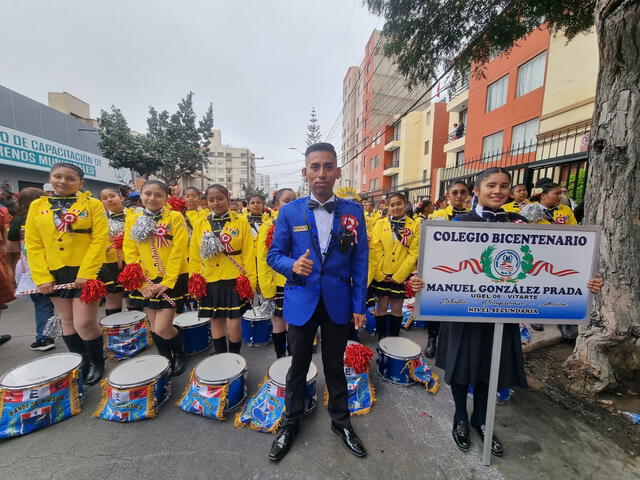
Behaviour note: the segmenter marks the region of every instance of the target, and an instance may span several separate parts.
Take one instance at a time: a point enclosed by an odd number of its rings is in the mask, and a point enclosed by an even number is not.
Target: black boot
[[[229,341],[229,352],[239,354],[241,349],[242,342],[235,342]]]
[[[181,375],[186,369],[186,354],[184,348],[182,334],[181,330],[178,327],[178,331],[177,335],[170,339],[165,340],[169,347],[173,355],[173,371],[172,375],[175,376]]]
[[[214,338],[213,341],[213,345],[214,349],[212,353],[213,354],[225,353],[228,351],[227,348],[227,339],[225,335],[224,337],[218,338]]]
[[[389,324],[389,336],[395,336],[395,337],[399,336],[400,330],[402,325],[403,317],[401,316],[395,316],[390,314],[387,316]]]
[[[437,340],[437,337],[433,336],[429,336],[424,352],[426,358],[432,358],[435,356]]]
[[[67,347],[70,352],[75,353],[81,354],[83,360],[81,365],[81,369],[83,380],[86,381],[89,370],[90,364],[90,360],[85,349],[85,345],[83,341],[79,335],[76,333],[71,335],[62,335],[62,338]]]
[[[115,309],[105,309],[105,313],[107,317],[108,316],[116,313],[120,313],[122,312],[122,308],[117,308]]]
[[[93,385],[97,383],[102,379],[104,372],[104,366],[105,362],[104,358],[103,341],[103,337],[101,336],[91,340],[85,340],[84,343],[90,361],[90,365],[85,382],[88,385]]]
[[[278,333],[273,333],[272,338],[275,352],[278,359],[286,356],[286,349],[287,335],[286,331]]]
[[[387,336],[388,326],[388,320],[387,315],[381,315],[379,316],[375,316],[376,328],[376,332],[379,340]]]
[[[170,376],[173,372],[174,366],[174,361],[171,348],[166,340],[155,333],[151,334],[159,354],[169,360],[170,370]]]

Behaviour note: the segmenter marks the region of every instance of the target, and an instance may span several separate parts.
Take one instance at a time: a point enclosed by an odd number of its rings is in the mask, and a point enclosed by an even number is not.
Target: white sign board
[[[0,125],[0,160],[2,164],[44,171],[49,171],[53,164],[61,162],[73,163],[82,169],[86,178],[114,184],[130,184],[132,177],[129,169],[115,169],[110,166],[107,158],[80,150],[6,127]]]
[[[595,227],[583,227],[511,223],[490,223],[425,221],[422,226],[418,274],[425,282],[425,288],[417,295],[415,313],[417,319],[472,322],[580,323],[589,318],[590,293],[586,284],[594,275],[599,242],[599,230]]]

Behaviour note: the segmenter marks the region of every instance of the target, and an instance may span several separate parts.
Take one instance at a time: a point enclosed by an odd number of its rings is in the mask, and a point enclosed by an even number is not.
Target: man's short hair
[[[332,153],[334,157],[337,161],[337,155],[334,147],[331,143],[321,142],[310,145],[306,150],[305,155],[306,158],[310,153],[318,151],[322,151]]]

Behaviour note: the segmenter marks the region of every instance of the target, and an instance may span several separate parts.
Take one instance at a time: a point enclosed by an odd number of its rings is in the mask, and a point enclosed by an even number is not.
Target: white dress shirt
[[[329,243],[331,230],[333,223],[333,213],[329,213],[324,207],[324,203],[331,202],[331,201],[335,202],[335,195],[332,195],[326,202],[322,203],[311,193],[310,196],[311,199],[318,202],[321,205],[313,210],[315,220],[318,231],[319,246],[324,259]]]

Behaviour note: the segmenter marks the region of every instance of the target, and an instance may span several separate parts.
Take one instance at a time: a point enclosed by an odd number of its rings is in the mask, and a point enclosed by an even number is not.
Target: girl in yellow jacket
[[[188,265],[186,259],[187,255],[188,233],[184,217],[181,213],[171,210],[166,203],[171,191],[165,184],[157,180],[147,180],[141,188],[141,200],[145,211],[127,215],[123,245],[124,255],[128,270],[134,264],[139,265],[144,276],[142,286],[129,293],[131,308],[139,310],[144,309],[153,327],[153,337],[160,354],[170,360],[173,375],[180,375],[186,367],[186,361],[181,332],[172,324],[177,309],[181,311],[188,284]]]
[[[273,332],[272,336],[274,348],[277,358],[286,357],[286,350],[287,338],[286,325],[283,315],[284,285],[287,280],[284,276],[274,271],[267,263],[266,257],[272,241],[279,208],[297,198],[295,192],[289,188],[284,188],[276,191],[274,202],[275,209],[270,218],[265,221],[260,228],[257,240],[257,257],[258,279],[260,290],[265,299],[274,299],[276,307],[272,317]]]
[[[99,272],[99,278],[105,285],[108,293],[107,294],[105,305],[105,311],[106,315],[114,314],[122,311],[123,295],[123,288],[118,280],[118,276],[124,267],[124,256],[122,248],[125,226],[125,220],[128,209],[124,208],[124,199],[117,187],[108,187],[100,191],[100,198],[107,214],[109,230],[108,232],[109,240],[106,250],[106,260]]]
[[[207,200],[211,214],[199,220],[195,226],[191,240],[189,258],[189,270],[193,281],[202,277],[206,283],[206,290],[200,299],[199,317],[211,319],[214,353],[230,352],[240,353],[242,337],[241,326],[241,317],[248,308],[256,286],[256,263],[252,237],[248,222],[229,209],[229,194],[224,186],[216,184],[209,187],[206,191]],[[229,347],[225,335],[225,323],[229,337]]]
[[[528,197],[528,193],[526,185],[522,184],[518,184],[512,187],[511,187],[510,191],[513,201],[505,204],[502,208],[507,212],[520,213],[520,209],[529,203]]]
[[[560,203],[562,196],[562,187],[555,183],[545,183],[540,187],[534,188],[531,197],[532,203],[525,206],[520,209],[520,214],[527,218],[530,223],[568,225],[577,225],[577,221],[573,212],[570,208]]]
[[[388,197],[389,217],[379,220],[375,225],[372,237],[373,246],[372,251],[374,258],[370,262],[370,268],[373,268],[373,280],[372,287],[377,297],[376,318],[376,328],[379,339],[388,336],[398,336],[402,322],[402,307],[405,296],[405,282],[417,265],[419,242],[420,223],[405,215],[406,205],[406,200],[403,194],[396,192]],[[391,305],[391,314],[386,313]]]
[[[25,245],[28,255],[32,278],[37,287],[39,293],[49,295],[62,322],[63,339],[70,351],[83,355],[83,376],[88,386],[97,383],[104,374],[104,362],[102,332],[97,320],[98,301],[87,304],[80,301],[81,288],[88,280],[97,278],[100,269],[105,260],[105,252],[108,240],[108,224],[104,208],[99,200],[91,198],[90,192],[81,192],[84,174],[78,166],[68,163],[58,163],[53,166],[50,173],[50,182],[56,191],[53,196],[40,198],[31,202],[25,226]],[[74,283],[77,288],[53,291],[54,285]]]

